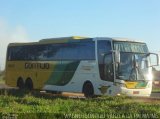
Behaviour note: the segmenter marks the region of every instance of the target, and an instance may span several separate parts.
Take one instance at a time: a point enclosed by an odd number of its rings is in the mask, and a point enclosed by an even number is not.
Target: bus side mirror
[[[116,50],[114,54],[115,54],[115,63],[118,63],[119,65],[120,61],[120,51]]]
[[[158,66],[159,64],[160,63],[158,54],[154,53],[150,53],[149,58],[150,56],[150,62],[151,60],[150,65],[150,67],[154,66]]]

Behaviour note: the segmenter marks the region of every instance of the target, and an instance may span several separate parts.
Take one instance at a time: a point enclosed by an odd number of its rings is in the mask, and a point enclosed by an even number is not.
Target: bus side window
[[[10,61],[11,59],[11,48],[8,48],[7,55],[7,60]]]
[[[12,61],[17,61],[24,60],[26,56],[25,55],[25,49],[21,46],[11,46],[10,48],[9,46],[8,52],[7,56],[8,54],[7,59],[7,60]]]
[[[113,79],[108,78],[106,75],[107,71],[106,73],[106,68],[107,64],[104,64],[108,62],[109,61],[104,62],[105,61],[104,56],[105,55],[101,55],[105,53],[110,53],[111,51],[111,42],[106,40],[100,40],[99,42],[98,40],[97,46],[98,50],[97,53],[98,51],[98,56],[99,70],[100,78],[103,80],[109,81],[113,81]],[[106,58],[110,57],[111,59],[109,62],[112,64],[112,62],[111,62],[113,58],[112,58],[112,54],[107,56],[106,57]],[[113,67],[113,66],[114,65],[110,66]]]

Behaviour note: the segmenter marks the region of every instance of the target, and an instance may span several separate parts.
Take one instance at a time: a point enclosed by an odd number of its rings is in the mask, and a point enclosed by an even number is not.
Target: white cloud
[[[0,68],[3,69],[4,69],[5,66],[6,52],[8,44],[14,42],[28,42],[29,40],[28,35],[27,37],[27,33],[24,27],[20,25],[17,26],[13,28],[11,28],[7,22],[1,19],[0,20]]]

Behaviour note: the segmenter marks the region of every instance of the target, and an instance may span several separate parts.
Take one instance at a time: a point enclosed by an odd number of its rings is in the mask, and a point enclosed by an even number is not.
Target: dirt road
[[[5,84],[0,84],[0,89],[3,89],[8,88]]]
[[[151,95],[151,98],[159,98],[160,100],[160,92],[156,93],[152,93]],[[0,89],[10,89],[10,87],[8,87],[4,84],[0,84]]]

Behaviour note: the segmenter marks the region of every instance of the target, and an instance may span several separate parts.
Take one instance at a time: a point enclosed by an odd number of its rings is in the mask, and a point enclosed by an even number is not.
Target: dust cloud
[[[9,25],[9,23],[4,20],[0,19],[0,70],[4,70],[5,66],[6,53],[8,44],[10,43],[17,42],[29,42],[29,39],[25,28],[21,25],[14,26],[14,27]]]

